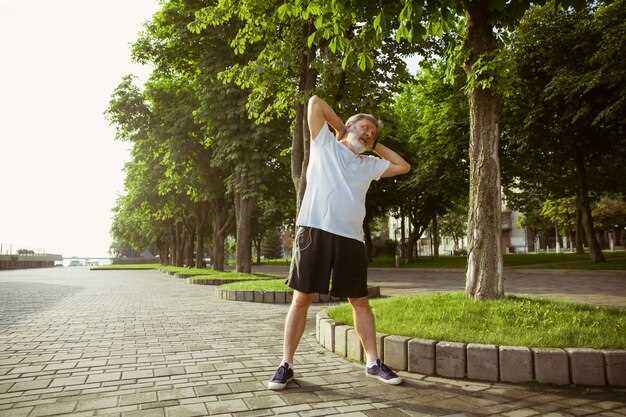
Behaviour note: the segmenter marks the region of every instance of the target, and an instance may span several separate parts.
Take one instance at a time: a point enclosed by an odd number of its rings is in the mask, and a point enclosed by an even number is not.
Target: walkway
[[[521,417],[544,415],[552,417],[589,415],[613,417],[626,416],[626,390],[572,389],[494,384],[416,377],[399,387],[388,387],[364,377],[362,367],[339,358],[317,346],[311,319],[303,340],[296,365],[297,381],[286,391],[278,393],[266,390],[264,383],[273,372],[281,356],[282,323],[287,306],[229,302],[216,299],[213,287],[189,285],[155,271],[89,271],[84,268],[49,269],[0,272],[0,417],[79,416],[153,417],[230,416],[320,416],[325,415],[358,416],[493,416]]]

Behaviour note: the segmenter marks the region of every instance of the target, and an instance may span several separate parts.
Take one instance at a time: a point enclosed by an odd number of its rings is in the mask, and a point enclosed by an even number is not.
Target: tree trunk
[[[439,245],[438,226],[437,217],[436,213],[433,217],[432,222],[432,231],[431,236],[432,234],[433,250],[433,257],[438,259],[439,255]]]
[[[584,231],[582,221],[582,212],[579,205],[578,200],[578,195],[577,193],[576,210],[576,233],[575,237],[576,247],[576,254],[580,254],[580,255],[584,254],[584,242],[583,235]]]
[[[256,260],[256,264],[259,265],[261,264],[261,250],[262,238],[258,238],[260,239],[255,240]]]
[[[255,198],[243,198],[241,192],[236,192],[234,198],[236,218],[236,272],[251,273],[252,251],[252,216],[255,206]]]
[[[196,256],[195,261],[195,268],[205,268],[204,255],[204,237],[206,217],[204,212],[203,205],[200,205],[197,211],[195,231],[196,231],[196,235],[195,240],[196,244],[195,251]]]
[[[310,140],[310,136],[307,121],[306,110],[307,106],[305,102],[299,102],[296,104],[295,115],[295,126],[292,139],[291,173],[296,195],[296,217],[297,217],[302,199],[306,188],[306,172],[308,165],[308,161]],[[298,86],[299,96],[305,99],[309,97],[315,85],[316,79],[316,75],[312,65],[316,55],[315,47],[309,48],[306,47],[306,39],[315,29],[311,22],[306,22],[303,29],[305,35],[302,40],[302,49],[300,53],[299,81]]]
[[[184,229],[182,221],[176,221],[176,266],[183,266],[184,260]]]
[[[580,209],[582,225],[585,233],[590,250],[590,256],[594,262],[605,262],[605,259],[596,239],[591,210],[589,202],[585,164],[583,155],[581,150],[577,149],[575,154],[577,189],[577,207]]]
[[[403,211],[401,210],[400,214],[401,228],[400,254],[401,258],[405,259],[406,257],[406,246],[405,241],[406,237],[405,228],[405,223]]]
[[[213,260],[213,270],[224,271],[225,257],[225,251],[224,244],[226,236],[226,233],[232,221],[233,216],[232,212],[227,214],[226,204],[223,199],[217,199],[213,204]]]
[[[476,84],[469,94],[470,128],[470,179],[468,225],[468,256],[465,294],[477,300],[498,298],[504,295],[502,276],[501,221],[501,196],[499,150],[500,133],[499,128],[499,102],[493,87],[482,88]],[[466,1],[464,3],[466,11],[467,29],[464,46],[469,53],[465,66],[466,72],[471,73],[473,64],[482,56],[496,52],[496,42],[489,19],[488,0]]]

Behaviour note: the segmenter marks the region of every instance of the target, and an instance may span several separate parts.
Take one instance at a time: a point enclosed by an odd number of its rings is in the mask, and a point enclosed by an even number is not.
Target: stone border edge
[[[467,379],[494,382],[517,383],[527,383],[534,382],[543,384],[622,387],[626,386],[626,350],[579,348],[534,348],[515,346],[500,346],[485,344],[440,341],[376,333],[376,339],[379,355],[384,362],[395,370],[454,379]],[[360,340],[353,327],[345,325],[330,318],[326,309],[316,313],[316,338],[318,343],[326,349],[352,361],[363,362],[364,354]]]
[[[217,293],[218,298],[231,301],[239,301],[254,302],[274,304],[290,304],[292,300],[292,292],[280,291],[245,290],[230,290],[218,288]],[[313,299],[313,303],[338,302],[344,300],[343,299],[330,296],[329,294],[318,294],[316,293]],[[377,287],[368,287],[368,297],[380,297],[380,287],[376,286]]]

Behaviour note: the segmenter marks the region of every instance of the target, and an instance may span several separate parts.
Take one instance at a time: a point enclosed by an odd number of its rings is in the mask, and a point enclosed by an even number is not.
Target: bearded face
[[[352,147],[353,151],[359,154],[363,152],[367,149],[365,144],[360,139],[358,134],[355,129],[350,129],[347,134],[347,140],[351,147]]]

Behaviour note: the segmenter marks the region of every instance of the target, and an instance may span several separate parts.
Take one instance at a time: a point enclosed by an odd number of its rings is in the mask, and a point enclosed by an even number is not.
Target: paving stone
[[[197,404],[189,404],[170,407],[165,407],[165,413],[167,417],[193,417],[204,416],[208,415],[207,409],[203,403],[199,403]]]
[[[351,326],[343,325],[336,325],[334,329],[334,337],[335,343],[334,348],[334,352],[340,356],[345,357],[347,356],[347,334],[348,330],[353,328]]]
[[[153,370],[136,370],[134,371],[128,371],[122,372],[122,376],[121,379],[132,379],[151,378],[155,375]]]
[[[35,379],[37,380],[22,382],[18,382],[14,384],[7,384],[7,386],[12,386],[9,392],[20,391],[25,391],[29,390],[42,389],[48,387],[51,381],[50,379]]]
[[[87,376],[72,376],[74,377],[57,378],[53,379],[50,385],[49,386],[51,387],[62,386],[77,385],[85,383]]]
[[[376,335],[376,341],[377,351],[378,355],[381,360],[382,361],[386,361],[384,354],[384,340],[388,335],[384,333],[377,332]],[[367,360],[365,350],[363,354],[364,356],[364,360]]]
[[[497,346],[489,344],[477,344],[471,343],[466,345],[467,375],[468,378],[473,379],[491,381],[498,381],[499,372],[498,367],[498,350]]]
[[[95,410],[95,409],[115,407],[118,405],[118,397],[102,397],[104,398],[99,398],[82,400],[78,401],[77,408],[76,406],[76,411]]]
[[[532,348],[535,371],[535,377],[538,382],[559,385],[566,385],[570,383],[568,356],[566,350],[555,348]]]
[[[35,406],[31,413],[28,417],[37,417],[53,415],[58,414],[69,413],[73,411],[77,403],[76,401],[60,401],[57,402]]]
[[[347,348],[347,358],[352,361],[362,362],[364,357],[363,348],[359,336],[354,328],[350,328],[347,332],[347,342],[346,340]]]
[[[254,409],[267,408],[278,407],[283,406],[287,404],[279,395],[267,395],[260,397],[247,398],[243,399],[243,400],[249,409]]]
[[[193,388],[190,387],[186,388],[178,388],[170,390],[158,391],[157,393],[157,397],[159,401],[165,401],[184,398],[195,397],[195,392]]]
[[[109,372],[111,373],[93,374],[89,375],[87,379],[87,383],[93,383],[111,381],[115,381],[120,380],[121,376],[121,372]]]
[[[564,350],[568,353],[571,372],[571,377],[572,383],[578,385],[601,386],[606,385],[605,376],[604,356],[600,350],[585,348],[568,348]]]
[[[520,383],[529,382],[534,379],[533,372],[533,360],[532,351],[527,347],[503,346],[499,346],[499,358],[500,380],[505,382]]]
[[[603,352],[605,363],[607,380],[609,385],[614,386],[626,386],[626,350],[604,350]]]
[[[240,399],[233,399],[229,400],[221,400],[212,402],[208,402],[204,403],[207,409],[211,415],[223,413],[231,413],[241,411],[247,411],[248,408],[244,402]]]
[[[34,407],[28,406],[26,407],[22,407],[14,408],[7,410],[0,410],[0,417],[27,417],[31,411]]]
[[[122,406],[128,405],[145,403],[157,401],[157,396],[156,392],[143,392],[141,393],[137,393],[121,395],[119,397],[119,405]]]
[[[437,342],[436,340],[413,338],[408,341],[407,346],[407,369],[409,372],[418,373],[426,375],[435,375],[435,346]]]
[[[436,344],[436,351],[435,355],[436,359],[436,375],[452,378],[461,378],[465,377],[466,365],[466,352],[464,343],[442,341]]]
[[[328,350],[333,351],[334,349],[334,333],[335,321],[330,319],[324,319],[320,321],[320,344]]]
[[[209,396],[227,394],[231,393],[232,391],[228,385],[224,384],[211,384],[207,385],[203,385],[194,387],[195,393],[196,391],[197,396]]]
[[[319,343],[320,341],[320,320],[329,318],[328,314],[326,310],[322,310],[317,312],[315,316],[316,318],[316,339]]]
[[[122,413],[122,417],[165,417],[165,412],[163,408],[159,408],[157,409],[141,410],[125,412]]]
[[[172,367],[159,368],[154,370],[154,376],[157,377],[167,376],[182,375],[186,374],[186,371],[184,367],[180,366],[170,366]]]
[[[396,371],[403,371],[407,370],[407,343],[410,338],[408,337],[394,335],[389,335],[383,339],[384,363]]]
[[[263,302],[266,303],[274,303],[275,300],[274,293],[273,291],[267,291],[263,292]]]
[[[285,292],[284,292],[279,291],[275,292],[275,300],[274,302],[278,304],[284,304],[286,303]]]

